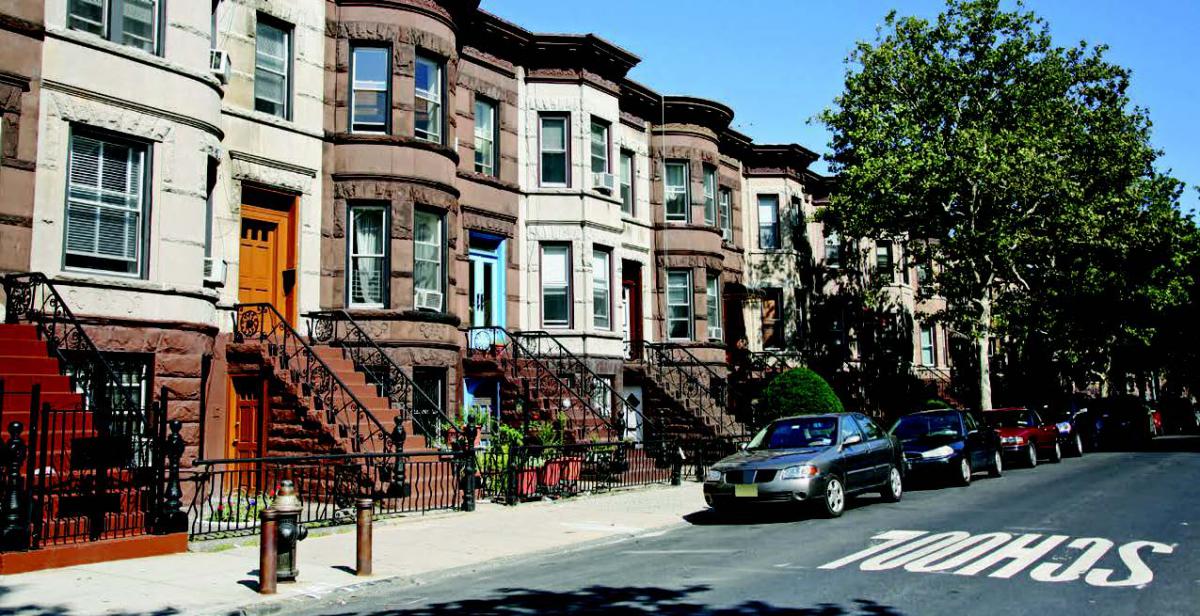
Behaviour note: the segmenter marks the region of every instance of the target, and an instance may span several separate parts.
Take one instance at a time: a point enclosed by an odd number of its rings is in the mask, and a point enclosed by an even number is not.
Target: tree
[[[822,377],[808,368],[801,367],[788,370],[777,375],[764,389],[762,399],[762,412],[758,415],[762,421],[770,421],[777,418],[798,415],[843,412],[843,406],[831,387]]]
[[[1080,44],[1067,48],[1053,45],[1046,22],[1018,5],[1016,11],[1001,11],[998,0],[951,0],[935,21],[889,14],[873,43],[859,43],[849,57],[844,91],[821,117],[833,133],[830,163],[839,180],[827,214],[827,222],[854,236],[888,238],[903,243],[916,261],[934,265],[928,289],[946,298],[948,307],[938,317],[974,341],[979,406],[992,407],[989,339],[996,334],[1006,312],[1023,301],[1032,288],[1029,279],[1057,266],[1038,250],[1048,245],[1090,245],[1103,228],[1138,206],[1133,184],[1152,175],[1156,152],[1149,142],[1149,119],[1128,98],[1129,71],[1104,60],[1105,48]]]

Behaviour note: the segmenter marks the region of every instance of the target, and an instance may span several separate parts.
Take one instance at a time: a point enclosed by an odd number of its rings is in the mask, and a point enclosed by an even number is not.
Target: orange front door
[[[293,243],[294,223],[292,210],[284,211],[262,207],[243,205],[239,261],[239,291],[238,302],[243,303],[271,303],[290,321],[294,321],[294,300],[295,272]]]
[[[232,379],[230,390],[231,403],[230,424],[228,432],[231,436],[228,453],[230,457],[240,459],[258,457],[263,454],[264,410],[263,381],[259,378],[236,377]]]

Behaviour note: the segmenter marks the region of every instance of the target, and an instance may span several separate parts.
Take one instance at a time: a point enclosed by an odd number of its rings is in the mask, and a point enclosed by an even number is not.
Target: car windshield
[[[941,436],[962,437],[961,423],[957,414],[952,412],[942,412],[940,413],[924,413],[906,416],[899,419],[890,432],[901,440],[906,440],[930,436]]]
[[[1028,412],[1020,410],[1014,410],[1010,411],[994,411],[983,414],[989,425],[994,427],[1017,428],[1032,427],[1033,425]]]
[[[748,445],[747,449],[794,449],[830,446],[836,442],[838,417],[802,417],[776,421],[760,431]]]

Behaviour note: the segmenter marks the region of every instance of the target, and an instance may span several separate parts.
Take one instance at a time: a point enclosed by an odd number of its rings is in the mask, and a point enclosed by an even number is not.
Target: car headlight
[[[951,456],[955,453],[953,447],[946,445],[921,453],[923,458],[939,458]]]
[[[720,470],[707,470],[705,477],[705,481],[713,482],[717,482],[721,481],[723,474]]]
[[[785,480],[809,478],[814,477],[819,474],[819,469],[813,465],[800,465],[785,468],[780,477]]]
[[[1007,436],[1001,438],[1001,443],[1005,445],[1021,445],[1025,443],[1025,438],[1018,436]]]
[[[1059,432],[1063,434],[1070,434],[1072,427],[1071,422],[1061,422],[1055,425]]]

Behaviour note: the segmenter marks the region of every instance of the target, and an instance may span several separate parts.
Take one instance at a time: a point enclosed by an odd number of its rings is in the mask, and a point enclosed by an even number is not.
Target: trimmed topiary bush
[[[808,368],[801,367],[788,370],[776,376],[763,391],[759,413],[759,418],[764,424],[777,418],[798,415],[831,413],[844,411],[843,406],[834,391],[822,377]]]

